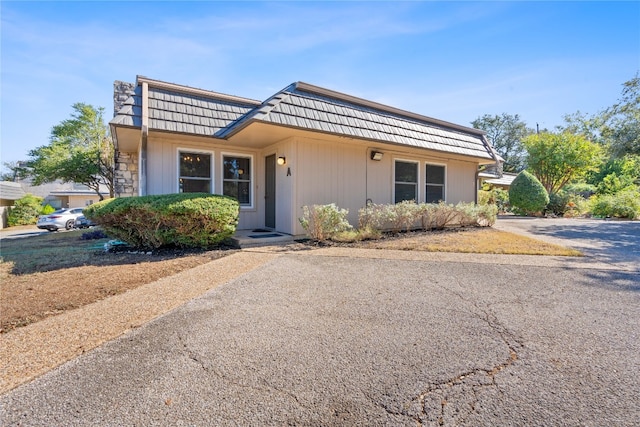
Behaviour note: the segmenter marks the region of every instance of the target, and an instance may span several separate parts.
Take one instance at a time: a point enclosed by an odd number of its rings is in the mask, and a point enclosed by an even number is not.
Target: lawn
[[[117,253],[106,253],[103,248],[108,239],[82,240],[83,230],[43,234],[19,239],[2,239],[0,246],[0,333],[5,333],[15,328],[127,291],[224,256],[234,251],[227,248],[205,251],[163,250],[152,254],[123,252]],[[472,228],[432,232],[415,232],[386,235],[382,239],[348,244],[362,248],[476,253],[580,256],[581,252],[526,237],[489,228]],[[290,245],[291,251],[300,248],[299,244]]]
[[[361,242],[357,245],[365,248],[380,249],[413,250],[435,252],[447,252],[497,254],[537,255],[558,256],[582,256],[582,253],[576,250],[520,235],[487,227],[485,228],[469,228],[453,229],[440,231],[400,233],[389,238]]]
[[[194,252],[178,251],[161,251],[150,255],[143,253],[106,253],[103,245],[110,239],[82,240],[83,230],[45,234],[16,239],[2,239],[0,246],[0,333],[5,333],[17,327],[24,326],[50,316],[112,296],[221,257],[233,252],[227,249]]]

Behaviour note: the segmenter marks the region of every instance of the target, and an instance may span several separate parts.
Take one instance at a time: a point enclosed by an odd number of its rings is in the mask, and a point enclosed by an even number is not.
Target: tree
[[[575,134],[580,134],[591,140],[607,147],[612,158],[621,158],[627,155],[640,155],[640,78],[637,73],[634,78],[623,84],[622,97],[612,106],[597,114],[590,115],[579,112],[564,117],[566,125],[558,127],[558,131],[568,131]]]
[[[16,182],[20,178],[24,178],[27,172],[24,166],[25,162],[15,161],[11,161],[9,162],[3,162],[2,165],[3,170],[0,174],[0,180],[7,181]]]
[[[637,73],[635,77],[623,84],[622,98],[615,104],[604,112],[604,124],[601,130],[601,135],[608,144],[614,157],[622,157],[627,154],[633,154],[640,155],[640,78]]]
[[[596,171],[601,164],[602,154],[601,146],[588,140],[583,136],[567,132],[555,133],[543,132],[545,133],[530,135],[522,141],[527,153],[527,167],[542,184],[549,194],[557,193],[563,187],[570,182],[584,178],[589,172]]]
[[[546,190],[540,182],[535,176],[526,171],[521,171],[513,181],[509,189],[509,201],[512,206],[528,214],[534,214],[541,211],[546,207],[550,200]]]
[[[110,196],[113,197],[114,181],[114,150],[108,133],[108,129],[103,120],[103,108],[98,108],[82,103],[76,103],[72,107],[75,112],[68,119],[53,127],[49,145],[42,146],[30,151],[29,155],[31,159],[26,163],[28,167],[36,185],[60,179],[64,182],[73,182],[85,185],[96,192],[102,201],[103,197],[100,191],[100,185],[106,185],[109,190]]]
[[[524,169],[525,164],[524,160],[526,153],[521,141],[527,136],[533,133],[533,129],[527,128],[526,124],[520,118],[518,114],[514,115],[504,113],[501,115],[484,115],[475,120],[471,123],[474,128],[482,130],[486,132],[488,138],[493,145],[495,149],[505,160],[503,167],[504,172],[518,172]]]

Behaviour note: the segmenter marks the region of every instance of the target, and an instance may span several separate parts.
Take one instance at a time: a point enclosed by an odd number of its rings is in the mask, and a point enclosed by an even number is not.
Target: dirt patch
[[[5,333],[17,327],[23,326],[127,291],[208,262],[232,253],[228,248],[206,251],[188,251],[175,249],[145,253],[133,253],[129,252],[109,253],[104,251],[103,246],[108,239],[81,241],[82,232],[76,231],[15,239],[3,239],[0,253],[2,257],[0,264],[0,333]]]

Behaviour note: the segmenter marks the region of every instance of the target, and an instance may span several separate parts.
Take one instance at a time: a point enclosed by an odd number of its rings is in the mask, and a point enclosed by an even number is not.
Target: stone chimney
[[[121,81],[114,81],[114,116],[118,115],[117,114],[123,106],[125,101],[130,97],[134,95],[135,88],[135,84]]]

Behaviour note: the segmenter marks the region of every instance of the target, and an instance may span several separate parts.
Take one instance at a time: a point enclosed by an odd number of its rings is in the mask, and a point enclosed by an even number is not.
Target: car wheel
[[[75,222],[75,220],[71,219],[66,222],[65,227],[66,230],[70,230],[74,228]]]

